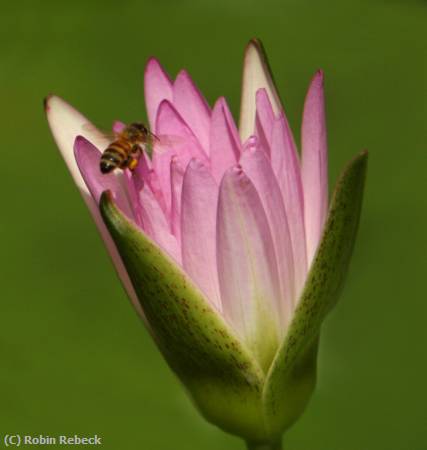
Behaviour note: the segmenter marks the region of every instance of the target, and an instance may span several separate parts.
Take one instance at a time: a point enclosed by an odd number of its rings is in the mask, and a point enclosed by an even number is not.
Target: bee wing
[[[151,145],[154,151],[160,152],[164,152],[172,148],[176,147],[185,143],[185,139],[183,137],[176,135],[156,135],[150,132],[151,140]]]
[[[100,134],[107,139],[111,141],[115,140],[117,136],[118,133],[114,131],[108,131],[100,129],[93,124],[91,123],[84,123],[82,127],[83,130],[89,132],[93,133]]]

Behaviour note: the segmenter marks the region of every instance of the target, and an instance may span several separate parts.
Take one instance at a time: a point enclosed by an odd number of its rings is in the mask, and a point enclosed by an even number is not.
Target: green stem
[[[278,441],[267,443],[247,442],[247,449],[250,450],[282,450],[282,444],[280,438]]]

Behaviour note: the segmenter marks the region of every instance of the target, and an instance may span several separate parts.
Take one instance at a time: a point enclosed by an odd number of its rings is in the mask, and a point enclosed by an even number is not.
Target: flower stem
[[[250,450],[282,450],[282,444],[280,439],[277,441],[272,442],[268,443],[265,443],[247,442],[247,449]]]

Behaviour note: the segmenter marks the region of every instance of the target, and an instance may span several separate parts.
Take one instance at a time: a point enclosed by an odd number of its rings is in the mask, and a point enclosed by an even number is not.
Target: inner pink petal
[[[213,177],[219,183],[225,171],[237,162],[241,152],[241,147],[240,140],[236,126],[232,117],[225,99],[221,97],[216,103],[212,112],[210,128],[210,158]]]
[[[311,263],[316,251],[322,232],[327,213],[328,203],[328,179],[327,156],[326,128],[323,83],[323,73],[319,70],[312,79],[306,98],[304,106],[302,126],[302,180],[304,189],[305,209],[305,218],[307,238],[307,251],[309,264]]]
[[[272,136],[271,157],[271,163],[281,190],[287,216],[291,238],[294,258],[296,286],[296,297],[298,297],[300,290],[304,284],[307,272],[306,243],[305,236],[304,213],[304,200],[302,188],[301,173],[299,163],[290,132],[286,119],[283,113],[275,120]]]
[[[144,150],[141,155],[137,166],[132,174],[132,178],[135,184],[135,186],[138,191],[143,188],[143,183],[150,182],[150,175],[153,170],[151,161],[149,157]]]
[[[181,198],[183,181],[185,169],[185,165],[183,165],[183,161],[178,157],[174,156],[171,161],[170,167],[171,175],[170,173],[171,185],[171,228],[172,232],[175,236],[180,245],[181,239]]]
[[[213,178],[206,167],[194,158],[187,167],[184,177],[182,192],[181,228],[182,238],[182,260],[183,266],[186,271],[217,308],[221,310],[216,260],[216,224],[218,187]]]
[[[199,141],[205,152],[208,153],[209,149],[210,112],[210,109],[207,102],[187,72],[183,69],[178,75],[173,85],[173,103],[175,107],[191,129]]]
[[[275,324],[279,324],[280,298],[280,289],[274,245],[266,215],[258,194],[253,184],[239,167],[233,167],[226,172],[221,183],[218,204],[217,227],[217,262],[222,306],[225,314],[260,360],[270,356],[261,351],[277,339]]]
[[[256,104],[255,127],[255,134],[258,138],[258,148],[262,150],[270,157],[271,151],[271,139],[274,121],[275,118],[272,106],[268,97],[266,89],[262,88],[257,91],[256,96]]]
[[[168,75],[158,61],[154,58],[150,58],[147,63],[145,71],[144,82],[145,101],[150,127],[153,131],[157,131],[155,128],[158,108],[161,102],[165,99],[172,101],[173,99],[173,92],[172,83]]]
[[[181,257],[179,247],[177,241],[170,231],[170,225],[148,184],[145,184],[143,188],[139,193],[141,208],[143,227],[144,230],[156,243],[179,263],[181,262]]]
[[[169,101],[165,100],[159,106],[156,122],[156,129],[159,135],[169,139],[171,143],[169,147],[154,147],[152,158],[153,169],[157,174],[162,192],[165,199],[167,209],[170,213],[171,207],[171,193],[170,166],[171,160],[174,155],[179,155],[181,164],[185,167],[193,156],[207,162],[207,158],[198,141],[192,131],[184,120]]]
[[[283,327],[287,324],[292,314],[295,295],[294,265],[292,245],[286,212],[278,182],[272,169],[268,158],[263,151],[252,148],[245,151],[240,159],[240,163],[245,173],[249,177],[258,193],[269,223],[274,245],[278,269],[281,294],[281,320]]]
[[[262,88],[257,91],[256,96],[256,120],[263,129],[268,142],[271,143],[271,138],[275,117],[274,111],[267,93],[266,88]]]

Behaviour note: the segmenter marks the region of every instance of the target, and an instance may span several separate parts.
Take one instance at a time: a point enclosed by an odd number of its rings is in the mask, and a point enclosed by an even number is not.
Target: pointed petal
[[[301,178],[300,169],[290,130],[284,114],[280,114],[278,119],[276,119],[273,127],[271,153],[271,164],[276,175],[281,190],[287,216],[293,251],[293,257],[294,261],[296,298],[297,299],[305,280],[307,272],[306,245],[304,218],[304,202]]]
[[[158,132],[155,128],[158,108],[162,100],[166,99],[172,102],[173,98],[173,92],[172,83],[168,75],[160,64],[159,61],[154,58],[150,58],[147,63],[144,78],[144,90],[145,100],[150,127],[153,131]]]
[[[152,156],[152,166],[158,178],[159,184],[165,200],[167,211],[171,211],[171,195],[170,166],[172,158],[179,153],[181,157],[187,156],[189,162],[191,158],[188,147],[178,148],[174,147],[157,150],[155,146]],[[187,125],[179,114],[169,101],[164,100],[159,106],[156,121],[156,132],[161,134],[179,136],[184,144],[190,141],[190,145],[198,145],[193,143],[194,137]]]
[[[279,185],[267,157],[264,152],[254,149],[249,149],[243,153],[241,158],[240,163],[245,173],[251,180],[258,193],[269,223],[275,249],[279,278],[281,295],[280,308],[282,329],[284,330],[291,317],[293,309],[295,295],[294,276],[294,266],[292,248],[290,236],[286,214]]]
[[[287,334],[270,369],[264,389],[264,400],[265,420],[272,432],[281,432],[292,424],[304,410],[314,388],[316,376],[316,360],[318,341],[321,326],[327,314],[336,303],[347,272],[356,236],[361,208],[368,153],[364,152],[354,158],[343,171],[337,183],[320,245],[312,265],[302,296]],[[285,397],[288,402],[282,402]]]
[[[197,138],[187,123],[173,105],[169,101],[165,100],[159,105],[156,123],[156,127],[157,133],[161,136],[165,135],[171,137],[171,142],[169,147],[174,150],[177,155],[181,156],[187,154],[192,156],[189,157],[196,157],[204,161],[208,162],[206,154],[203,150]],[[165,151],[162,147],[157,152],[161,153]]]
[[[118,275],[139,315],[144,319],[144,314],[125,268],[114,244],[100,216],[97,204],[90,194],[88,189],[81,175],[74,156],[74,143],[77,136],[81,135],[90,140],[93,144],[99,148],[105,148],[109,143],[102,134],[96,131],[94,126],[86,127],[87,124],[91,125],[87,118],[86,118],[62,99],[56,96],[51,96],[46,99],[45,105],[46,113],[50,128],[61,153],[68,168],[86,204],[105,243]]]
[[[245,51],[242,85],[240,116],[239,128],[242,141],[244,141],[254,132],[256,108],[256,93],[260,88],[265,88],[272,103],[274,113],[276,114],[283,109],[281,103],[277,90],[274,83],[264,49],[259,41],[254,39],[250,41]]]
[[[327,213],[328,203],[328,186],[327,151],[325,114],[323,84],[323,73],[319,70],[312,79],[305,102],[302,125],[302,178],[304,193],[305,216],[308,262],[311,263],[320,239]]]
[[[182,192],[182,213],[181,217],[182,235],[182,261],[184,269],[205,294],[218,311],[222,310],[221,306],[216,259],[216,219],[218,196],[218,188],[213,178],[205,166],[196,160],[192,160],[188,166],[185,173]]]
[[[179,155],[184,168],[193,156],[207,162],[206,157],[197,139],[185,121],[169,101],[165,100],[159,105],[156,123],[156,129],[158,134],[172,136],[174,140],[173,144],[170,148],[157,150],[155,146],[152,158],[152,165],[159,179],[160,186],[163,193],[168,211],[170,211],[171,206],[170,175],[170,164],[171,160],[174,155]]]
[[[254,353],[265,371],[268,367],[277,349],[279,329],[278,319],[280,290],[274,246],[268,222],[258,194],[252,183],[239,167],[235,167],[226,172],[221,184],[218,206],[217,233],[217,259],[221,297],[224,314],[231,322]]]
[[[125,218],[107,195],[103,195],[100,206],[103,217],[118,248],[129,272],[141,303],[146,311],[148,320],[156,335],[156,342],[168,363],[186,387],[192,398],[205,417],[219,426],[237,434],[249,436],[254,440],[263,440],[265,431],[262,422],[261,394],[262,390],[263,375],[258,365],[246,347],[237,337],[182,270],[167,257],[152,241],[139,231]]]
[[[74,157],[74,143],[77,136],[83,136],[93,143],[97,148],[104,149],[108,146],[109,142],[100,131],[97,130],[95,126],[91,124],[89,120],[58,96],[51,96],[46,99],[45,109],[49,125],[55,141],[74,180],[81,192],[88,194],[89,192],[82,178]]]
[[[237,163],[241,150],[240,140],[237,129],[225,99],[221,96],[216,103],[212,112],[210,127],[210,149],[209,153],[211,163],[212,173],[216,181],[219,183],[226,170]]]
[[[205,152],[209,152],[210,109],[205,99],[187,72],[183,70],[179,72],[173,86],[173,104],[190,128],[199,141]]]
[[[180,138],[182,140],[193,140],[193,145],[198,145],[200,149],[200,144],[191,129],[170,101],[164,99],[159,106],[156,118],[156,128],[157,134],[165,135],[169,135]],[[178,145],[180,142],[175,139]]]

